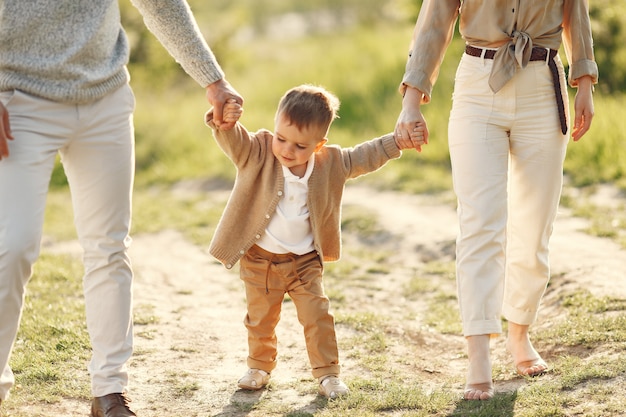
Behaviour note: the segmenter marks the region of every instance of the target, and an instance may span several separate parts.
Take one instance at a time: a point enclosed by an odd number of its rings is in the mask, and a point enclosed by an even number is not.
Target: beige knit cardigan
[[[238,169],[235,184],[211,242],[209,252],[229,269],[260,239],[270,221],[284,192],[284,180],[281,165],[272,152],[271,146],[273,135],[270,131],[262,129],[255,133],[248,132],[239,122],[231,131],[217,130],[208,113],[205,120],[212,129],[217,143]],[[309,179],[307,200],[315,248],[323,261],[337,261],[341,256],[341,202],[346,181],[377,170],[390,160],[400,157],[401,153],[391,133],[360,144],[352,148],[342,148],[336,145],[324,145],[315,155],[315,166]]]

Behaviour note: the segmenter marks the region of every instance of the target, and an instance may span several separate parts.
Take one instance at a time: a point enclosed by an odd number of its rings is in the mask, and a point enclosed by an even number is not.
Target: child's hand
[[[233,123],[237,122],[243,113],[243,109],[241,105],[234,99],[228,99],[223,108],[223,116],[222,118],[225,123]]]
[[[416,122],[415,127],[410,131],[410,135],[409,140],[397,135],[396,134],[395,138],[397,146],[401,149],[406,149],[413,148],[420,152],[421,152],[421,146],[428,143],[425,132],[426,132],[425,126],[423,122]]]

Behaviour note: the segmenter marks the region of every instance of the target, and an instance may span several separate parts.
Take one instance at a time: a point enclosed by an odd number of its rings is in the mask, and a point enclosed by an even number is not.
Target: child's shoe
[[[319,378],[319,393],[323,396],[332,399],[348,394],[349,390],[347,386],[341,380],[338,376],[334,375],[327,375]]]
[[[242,389],[251,390],[259,390],[263,388],[268,384],[270,379],[270,375],[268,372],[258,369],[252,368],[247,371],[244,375],[238,382],[238,387]]]

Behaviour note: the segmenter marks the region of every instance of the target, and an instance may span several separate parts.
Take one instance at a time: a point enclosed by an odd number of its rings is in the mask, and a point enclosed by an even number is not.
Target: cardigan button
[[[283,195],[283,191],[278,191],[278,196],[282,196]]]
[[[227,264],[225,265],[227,269],[231,269],[232,268],[232,264]]]
[[[269,213],[268,215],[267,213],[265,216],[266,219],[269,219],[270,217]]]
[[[260,239],[261,237],[260,233],[259,235],[258,233],[255,237],[257,238],[255,239]]]
[[[244,253],[245,255],[245,251],[243,249],[238,252],[243,255]]]

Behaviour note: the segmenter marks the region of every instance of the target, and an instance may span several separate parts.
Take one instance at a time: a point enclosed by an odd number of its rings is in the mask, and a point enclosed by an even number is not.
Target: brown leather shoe
[[[91,417],[130,417],[137,415],[129,409],[128,405],[130,401],[123,393],[114,393],[99,397],[94,397],[92,401],[91,413]]]

